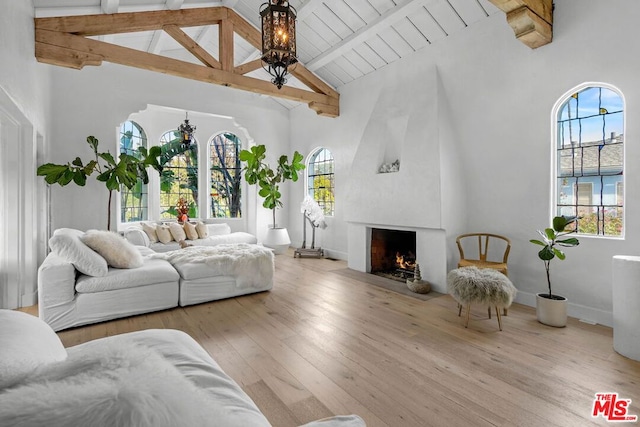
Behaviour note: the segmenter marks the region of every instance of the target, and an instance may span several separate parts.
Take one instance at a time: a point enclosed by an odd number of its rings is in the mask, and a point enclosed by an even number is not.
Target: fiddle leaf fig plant
[[[575,216],[556,216],[552,222],[552,227],[544,230],[537,230],[543,240],[531,239],[530,242],[543,247],[538,253],[538,257],[544,262],[545,267],[549,293],[545,297],[551,299],[558,299],[557,295],[552,295],[550,273],[550,261],[557,257],[560,260],[564,260],[566,257],[565,253],[557,247],[573,247],[579,245],[579,239],[572,237],[566,238],[567,235],[576,232],[576,228],[566,231],[567,227],[575,223],[579,218]]]
[[[295,151],[289,163],[288,156],[284,155],[279,157],[275,170],[264,161],[266,157],[266,147],[263,145],[256,145],[247,150],[242,150],[239,156],[241,161],[245,163],[243,169],[247,183],[252,185],[257,184],[259,187],[258,194],[265,199],[262,206],[273,211],[273,227],[276,228],[276,208],[283,206],[281,199],[282,195],[279,189],[279,184],[287,180],[298,181],[298,172],[306,168],[303,162],[303,155]]]
[[[49,163],[41,165],[37,170],[37,176],[44,176],[45,181],[49,184],[57,184],[65,186],[73,181],[77,186],[85,186],[88,176],[98,172],[96,179],[105,184],[109,193],[107,216],[107,229],[110,230],[111,220],[111,204],[113,190],[119,190],[122,186],[132,189],[140,179],[145,185],[150,181],[146,168],[151,167],[162,173],[162,167],[157,160],[161,153],[161,148],[157,146],[151,146],[148,151],[145,147],[139,147],[135,156],[121,152],[118,161],[108,152],[98,152],[99,140],[93,136],[88,136],[87,141],[96,157],[85,164],[79,156],[67,164],[59,164]]]

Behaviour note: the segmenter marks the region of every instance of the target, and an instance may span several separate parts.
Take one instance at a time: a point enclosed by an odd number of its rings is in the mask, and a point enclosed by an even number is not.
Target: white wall
[[[45,252],[48,219],[47,214],[46,186],[36,179],[35,172],[38,159],[43,157],[48,125],[49,106],[49,67],[37,63],[34,56],[34,44],[33,7],[30,1],[4,1],[0,18],[0,58],[2,62],[0,69],[0,207],[0,297],[0,309],[36,304],[36,269]]]
[[[53,73],[55,107],[52,115],[53,125],[50,161],[57,163],[66,162],[78,156],[88,160],[92,154],[86,140],[87,135],[95,135],[100,141],[99,149],[115,152],[116,140],[115,128],[132,113],[138,113],[151,104],[196,112],[217,114],[233,117],[238,128],[246,128],[247,133],[253,137],[256,144],[266,144],[268,159],[274,161],[280,153],[289,151],[289,130],[288,111],[270,99],[246,92],[136,69],[106,63],[99,67],[87,67],[79,71],[56,67]],[[52,186],[52,228],[71,227],[85,230],[91,228],[106,228],[108,194],[105,185],[90,177],[85,188],[71,184],[65,187]],[[252,205],[259,207],[252,225],[247,231],[255,232],[261,241],[272,212],[263,209],[260,201]],[[278,222],[287,225],[288,211],[279,211]],[[181,113],[181,119],[166,124],[166,130],[174,128],[185,118]],[[202,132],[206,131],[207,125],[202,122]],[[200,126],[196,121],[191,120],[192,125]],[[246,196],[257,197],[255,192]],[[190,117],[195,120],[196,115],[192,113]]]
[[[336,215],[326,230],[320,231],[323,247],[340,252],[346,251],[344,206],[348,204],[344,193],[357,148],[380,91],[400,81],[408,87],[420,87],[421,79],[436,64],[440,81],[438,102],[440,139],[442,155],[443,178],[460,197],[458,209],[451,202],[443,213],[443,223],[447,236],[449,268],[458,260],[452,240],[459,232],[486,231],[506,235],[514,242],[509,262],[510,276],[519,290],[518,300],[533,306],[535,293],[544,291],[546,286],[543,266],[536,254],[536,248],[527,241],[535,236],[535,229],[547,227],[550,220],[551,151],[552,107],[562,94],[584,81],[608,82],[619,88],[626,97],[626,240],[583,238],[579,247],[568,250],[567,260],[553,263],[552,272],[555,290],[570,299],[569,315],[611,325],[611,262],[614,254],[637,254],[640,249],[640,225],[635,219],[640,197],[640,167],[635,160],[640,156],[640,145],[633,143],[640,127],[634,113],[640,102],[640,82],[636,76],[640,65],[640,47],[633,32],[640,9],[640,3],[628,1],[604,2],[593,0],[556,0],[555,5],[553,43],[533,51],[516,40],[503,14],[497,14],[476,25],[436,43],[405,60],[399,61],[341,88],[341,116],[334,120],[316,117],[301,106],[291,113],[293,147],[306,152],[316,146],[328,146],[336,159]],[[291,214],[297,211],[298,194],[292,194]],[[416,191],[420,191],[420,182],[415,182]]]

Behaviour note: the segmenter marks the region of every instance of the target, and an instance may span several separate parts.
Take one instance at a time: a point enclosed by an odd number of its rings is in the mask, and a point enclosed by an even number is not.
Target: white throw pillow
[[[207,238],[209,234],[208,233],[208,228],[206,224],[205,224],[201,221],[199,221],[196,225],[196,230],[199,237],[201,239]]]
[[[0,310],[0,390],[13,385],[21,381],[38,367],[52,363],[62,361],[67,358],[67,353],[59,338],[50,326],[37,317],[22,312],[10,310]]]
[[[143,222],[141,223],[143,231],[147,234],[151,243],[155,243],[158,242],[158,239],[156,231],[156,224],[151,224]]]
[[[172,236],[175,241],[179,242],[186,239],[186,235],[184,229],[182,225],[178,223],[170,223],[169,226],[170,232]]]
[[[198,233],[196,229],[196,225],[194,224],[189,222],[185,222],[184,227],[184,231],[188,240],[197,240],[199,237]]]
[[[82,238],[84,243],[104,257],[109,265],[115,268],[127,269],[132,268],[137,268],[143,266],[143,257],[133,244],[127,241],[125,238],[114,232],[95,230],[88,230]]]
[[[91,276],[102,277],[107,275],[108,269],[107,261],[99,254],[90,248],[82,242],[81,237],[85,234],[82,231],[73,229],[61,228],[55,231],[49,242],[51,250],[67,261],[73,264],[76,269],[82,273]]]
[[[161,243],[166,244],[172,241],[173,237],[170,231],[170,229],[168,225],[157,225],[156,228],[156,232],[158,239]]]

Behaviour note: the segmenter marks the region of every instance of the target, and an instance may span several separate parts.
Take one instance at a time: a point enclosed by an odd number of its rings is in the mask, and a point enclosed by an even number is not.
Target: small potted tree
[[[241,161],[245,163],[243,169],[247,183],[252,185],[256,183],[259,187],[258,193],[264,200],[262,206],[273,211],[273,226],[269,228],[263,244],[273,249],[275,253],[280,254],[285,252],[291,242],[286,228],[278,227],[276,221],[276,208],[283,206],[281,199],[282,196],[279,189],[279,184],[287,180],[298,181],[298,171],[304,170],[303,157],[299,152],[295,150],[290,163],[287,156],[283,155],[279,157],[275,170],[265,163],[266,149],[265,145],[256,145],[247,150],[242,150],[239,156]]]
[[[566,231],[567,227],[575,223],[578,217],[557,216],[553,219],[551,228],[547,228],[543,231],[537,230],[543,240],[531,239],[530,242],[543,247],[538,253],[538,257],[544,262],[548,286],[548,293],[538,293],[536,300],[536,308],[537,318],[539,322],[550,326],[561,327],[566,326],[567,316],[567,299],[562,296],[553,294],[551,288],[550,265],[551,261],[556,257],[560,260],[565,260],[566,254],[557,247],[573,247],[579,245],[578,239],[573,237],[565,237],[569,234],[576,232],[576,228]]]

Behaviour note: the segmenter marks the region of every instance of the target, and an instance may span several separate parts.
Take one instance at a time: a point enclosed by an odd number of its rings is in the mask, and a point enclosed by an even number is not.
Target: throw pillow
[[[196,230],[198,235],[200,239],[203,239],[208,237],[208,228],[206,224],[205,224],[201,221],[199,221],[196,225]]]
[[[85,233],[74,229],[62,228],[56,230],[49,241],[49,245],[52,251],[56,253],[68,262],[72,263],[77,270],[86,275],[100,277],[106,276],[108,272],[108,268],[107,261],[99,254],[90,248],[82,242],[81,238]]]
[[[165,225],[160,225],[156,226],[156,232],[158,239],[161,243],[166,244],[172,241],[173,239],[169,226]]]
[[[0,310],[0,390],[11,386],[21,381],[39,367],[51,363],[63,361],[67,358],[67,353],[58,336],[49,325],[37,317],[22,312],[11,310]]]
[[[182,225],[178,223],[170,223],[169,226],[170,232],[174,240],[178,242],[186,239],[186,235],[184,229]]]
[[[156,225],[143,222],[141,222],[143,231],[147,234],[151,243],[155,243],[158,242],[158,238],[156,232]]]
[[[82,241],[88,246],[103,256],[109,265],[115,268],[125,269],[142,267],[143,263],[143,258],[139,251],[129,242],[125,238],[114,232],[108,231],[90,230],[82,237]]]
[[[195,240],[199,238],[198,232],[197,232],[195,224],[188,222],[187,221],[184,225],[184,229],[187,239],[191,240]]]

